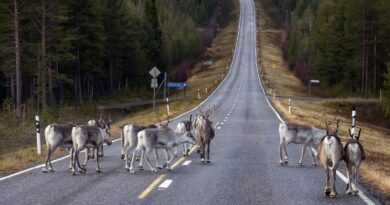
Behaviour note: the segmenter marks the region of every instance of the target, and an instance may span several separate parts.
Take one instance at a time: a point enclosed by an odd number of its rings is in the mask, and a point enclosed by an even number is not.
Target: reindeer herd
[[[298,144],[303,144],[302,153],[298,165],[303,166],[303,157],[307,148],[311,154],[314,166],[318,165],[315,160],[315,146],[317,146],[317,157],[325,172],[325,187],[324,191],[326,195],[332,198],[336,197],[337,194],[335,186],[336,174],[339,164],[344,160],[347,168],[348,181],[346,195],[358,195],[358,170],[361,163],[365,158],[364,149],[359,140],[361,129],[357,135],[349,129],[349,134],[351,138],[344,147],[338,135],[339,125],[339,121],[337,119],[336,128],[331,129],[327,121],[325,119],[326,130],[322,130],[311,126],[303,125],[292,123],[282,123],[279,125],[280,143],[280,164],[284,165],[288,163],[288,157],[286,149],[286,145],[291,143]],[[329,180],[331,182],[331,186],[329,186]],[[285,155],[283,158],[283,149]],[[330,172],[331,174],[331,180],[330,179]]]
[[[214,116],[215,108],[210,106],[207,111],[203,112],[203,107],[198,109],[198,113],[193,119],[191,115],[189,120],[184,121],[180,121],[175,129],[169,128],[169,115],[166,123],[162,123],[160,118],[155,114],[160,123],[147,125],[127,124],[121,126],[121,138],[122,142],[121,157],[125,162],[125,169],[131,173],[135,172],[134,166],[135,161],[139,161],[138,170],[144,170],[144,160],[152,172],[157,172],[157,169],[161,169],[165,168],[171,171],[171,164],[177,155],[179,145],[183,147],[183,155],[187,156],[192,146],[198,147],[198,152],[201,156],[201,164],[210,163],[210,148],[211,140],[215,137],[215,132],[211,118]],[[70,157],[69,169],[72,174],[76,176],[77,172],[85,173],[88,160],[92,158],[96,159],[96,173],[102,172],[101,171],[98,159],[104,156],[103,147],[103,142],[111,146],[111,118],[103,119],[102,114],[98,120],[92,120],[88,121],[87,125],[78,125],[71,123],[59,124],[55,123],[48,125],[45,129],[45,136],[47,147],[47,157],[42,172],[46,173],[54,171],[51,162],[51,155],[57,147],[65,148],[69,151]],[[165,154],[166,161],[161,167],[157,149],[162,149]],[[80,164],[78,155],[84,150],[85,155],[84,162]],[[150,154],[154,154],[156,166],[152,166],[150,159]],[[132,154],[131,160],[129,163],[129,155]]]
[[[135,162],[139,160],[138,170],[144,170],[144,160],[152,172],[157,172],[158,169],[164,169],[171,170],[171,164],[178,154],[178,147],[182,147],[183,155],[187,156],[191,148],[197,148],[202,164],[210,163],[210,148],[211,142],[215,135],[215,131],[212,119],[216,108],[212,106],[205,112],[198,106],[198,112],[193,119],[191,115],[189,120],[181,121],[177,123],[176,129],[172,129],[169,125],[169,115],[167,122],[163,123],[156,113],[159,123],[146,125],[126,124],[121,126],[121,157],[124,161],[124,168],[132,174],[135,173]],[[349,130],[351,139],[343,146],[338,135],[339,125],[339,120],[337,120],[336,128],[332,129],[325,119],[326,131],[315,127],[293,123],[283,123],[279,124],[280,143],[279,148],[281,165],[288,164],[288,156],[286,148],[287,144],[303,144],[301,156],[297,164],[303,167],[303,159],[306,149],[311,155],[313,165],[317,166],[316,157],[325,170],[325,194],[333,198],[337,195],[335,187],[336,173],[339,165],[344,159],[348,172],[347,194],[358,195],[358,171],[361,163],[365,158],[364,148],[359,141],[361,129],[357,135]],[[78,172],[85,173],[88,160],[94,158],[96,162],[96,172],[100,173],[99,158],[104,156],[103,143],[111,145],[111,118],[103,119],[101,115],[98,120],[91,120],[85,125],[77,125],[70,123],[60,124],[54,123],[47,126],[45,130],[45,136],[47,147],[47,157],[42,171],[45,173],[53,171],[51,156],[54,150],[58,147],[69,149],[70,161],[69,167],[70,171],[74,176]],[[157,150],[160,149],[164,152],[166,161],[161,165]],[[78,154],[85,149],[84,162],[80,165]],[[150,157],[153,153],[156,165],[151,164]],[[314,152],[317,146],[317,158]]]

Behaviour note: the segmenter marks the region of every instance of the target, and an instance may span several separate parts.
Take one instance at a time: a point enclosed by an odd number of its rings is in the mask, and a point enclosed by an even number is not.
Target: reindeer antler
[[[100,114],[99,120],[103,119],[102,118],[102,111]]]

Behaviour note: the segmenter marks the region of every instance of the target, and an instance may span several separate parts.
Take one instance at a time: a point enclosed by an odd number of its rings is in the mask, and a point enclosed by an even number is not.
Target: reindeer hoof
[[[352,195],[354,193],[350,190],[347,190],[346,193],[346,195]]]
[[[358,190],[354,191],[352,193],[353,196],[358,196]]]
[[[157,173],[157,170],[156,169],[152,169],[153,174],[154,173]]]
[[[101,170],[100,169],[96,169],[96,173],[101,173]]]
[[[166,168],[168,165],[169,164],[165,162],[163,165],[163,168]]]
[[[284,165],[284,161],[281,160],[279,161],[280,165]]]
[[[43,167],[45,168],[42,168],[42,172],[44,173],[48,173],[48,172],[47,168]]]
[[[303,165],[303,163],[302,162],[298,162],[298,164],[301,168]]]
[[[315,163],[312,164],[315,166],[319,166],[319,164]]]
[[[200,149],[197,149],[197,153],[200,153]]]
[[[132,168],[129,169],[130,174],[134,174],[134,169]]]
[[[331,192],[329,196],[329,197],[334,198],[336,197],[337,193],[333,192]]]
[[[138,166],[139,171],[140,170],[144,170],[143,166]]]
[[[331,189],[329,188],[325,188],[325,193],[328,197],[331,192]]]
[[[103,152],[102,154],[97,155],[100,157],[104,157],[104,156]]]
[[[207,162],[205,163],[211,163],[210,159],[209,159],[205,161]]]
[[[76,175],[76,171],[74,170],[71,171],[71,172],[74,177]]]
[[[124,159],[125,157],[123,153],[121,156],[121,159]]]
[[[286,161],[285,159],[284,164],[287,165],[288,163],[287,159]]]
[[[158,166],[157,169],[163,169],[163,167],[162,166]]]

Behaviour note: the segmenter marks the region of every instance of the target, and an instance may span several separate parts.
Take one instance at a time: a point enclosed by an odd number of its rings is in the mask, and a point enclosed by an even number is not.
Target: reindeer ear
[[[353,134],[351,133],[351,129],[348,129],[350,137],[353,138]]]

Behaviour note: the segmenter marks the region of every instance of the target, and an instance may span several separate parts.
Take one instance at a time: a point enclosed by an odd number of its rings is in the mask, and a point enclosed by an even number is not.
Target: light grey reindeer
[[[312,126],[298,124],[292,123],[282,123],[279,125],[280,145],[280,164],[285,165],[283,164],[288,164],[288,156],[286,146],[291,143],[296,144],[303,144],[301,155],[298,165],[303,166],[303,159],[305,152],[306,148],[307,148],[312,157],[313,165],[317,166],[318,165],[315,160],[316,157],[311,148],[313,148],[319,144],[322,138],[326,135],[326,131]],[[284,149],[285,156],[283,160],[283,150]]]
[[[121,129],[122,145],[122,159],[124,159],[125,163],[125,170],[129,170],[128,156],[128,152],[132,150],[137,146],[138,142],[137,133],[148,128],[158,128],[158,126],[154,124],[145,125],[127,124],[128,125],[124,125]],[[137,154],[137,158],[139,157]]]
[[[349,128],[349,133],[351,138],[346,144],[344,148],[345,155],[344,159],[346,163],[348,171],[348,181],[346,194],[348,195],[352,194],[353,195],[358,195],[358,173],[361,162],[365,159],[365,154],[364,149],[362,145],[359,141],[360,136],[361,132],[361,129],[359,129],[359,133],[356,137],[355,133],[351,133],[351,131]]]
[[[213,108],[209,107],[209,109],[204,113],[201,108],[199,110],[200,114],[196,116],[193,123],[194,131],[198,144],[199,148],[198,153],[200,153],[201,163],[203,164],[212,162],[210,160],[210,147],[211,141],[215,136],[215,131],[213,126],[213,122],[209,118],[213,115],[215,110],[213,105]],[[206,145],[207,147],[207,157],[205,160],[206,150]]]
[[[142,151],[141,160],[145,159],[152,172],[157,172],[157,169],[153,167],[150,163],[149,158],[150,153],[154,152],[155,154],[157,165],[159,160],[155,149],[165,149],[168,154],[168,161],[166,164],[167,169],[171,171],[170,164],[175,157],[172,150],[176,146],[185,143],[196,144],[196,140],[190,132],[181,133],[169,128],[168,126],[164,128],[156,128],[146,129],[141,131],[137,133],[138,142],[136,150],[133,153],[131,164],[129,169],[130,173],[134,173],[134,167],[135,155],[141,151]]]
[[[176,130],[180,132],[191,132],[192,130],[192,115],[190,115],[190,119],[189,120],[185,120],[178,122],[177,127],[176,125]],[[184,156],[188,156],[188,154],[191,148],[191,145],[186,143],[185,142],[182,146]],[[175,155],[177,155],[178,151],[178,147],[176,147],[175,150]]]
[[[99,151],[99,147],[105,142],[109,145],[112,143],[110,139],[110,132],[106,129],[96,126],[80,125],[72,129],[72,139],[73,143],[72,154],[72,162],[73,162],[71,171],[74,176],[76,173],[75,167],[77,162],[79,168],[81,168],[80,172],[86,172],[86,168],[88,157],[86,156],[85,160],[82,167],[80,165],[78,155],[84,148],[93,148]],[[99,155],[96,155],[96,172],[99,173],[100,171],[99,159]]]
[[[343,146],[339,137],[338,136],[339,120],[337,120],[337,125],[336,129],[330,129],[328,124],[329,123],[325,122],[327,130],[325,135],[322,139],[318,147],[318,156],[320,163],[323,167],[325,172],[326,179],[325,186],[325,194],[333,198],[336,197],[337,194],[335,186],[336,176],[336,172],[339,164],[341,160],[343,160],[344,155],[344,151]],[[331,188],[329,188],[329,172],[332,172],[332,184]]]
[[[42,169],[42,172],[46,173],[49,171],[54,171],[51,162],[51,155],[55,150],[58,146],[64,148],[68,149],[71,155],[71,150],[69,150],[73,147],[72,136],[71,138],[72,129],[77,125],[70,123],[61,124],[53,123],[53,124],[49,124],[45,129],[45,137],[47,149],[47,154],[46,158],[45,165]],[[72,162],[72,158],[71,158],[69,167],[71,168]]]
[[[104,129],[107,129],[110,133],[111,129],[110,130],[112,121],[109,113],[109,115],[108,119],[104,119],[102,118],[102,114],[101,112],[100,117],[98,120],[94,119],[89,120],[87,123],[87,125],[91,126],[95,126],[95,125]],[[92,153],[91,156],[89,155],[90,149],[87,149],[86,151],[88,155],[86,156],[93,158],[95,158],[96,155],[99,154],[99,157],[103,157],[104,155],[104,148],[103,144],[99,147],[99,151],[97,152],[97,150],[92,150],[91,153]],[[95,153],[96,151],[97,153]]]

